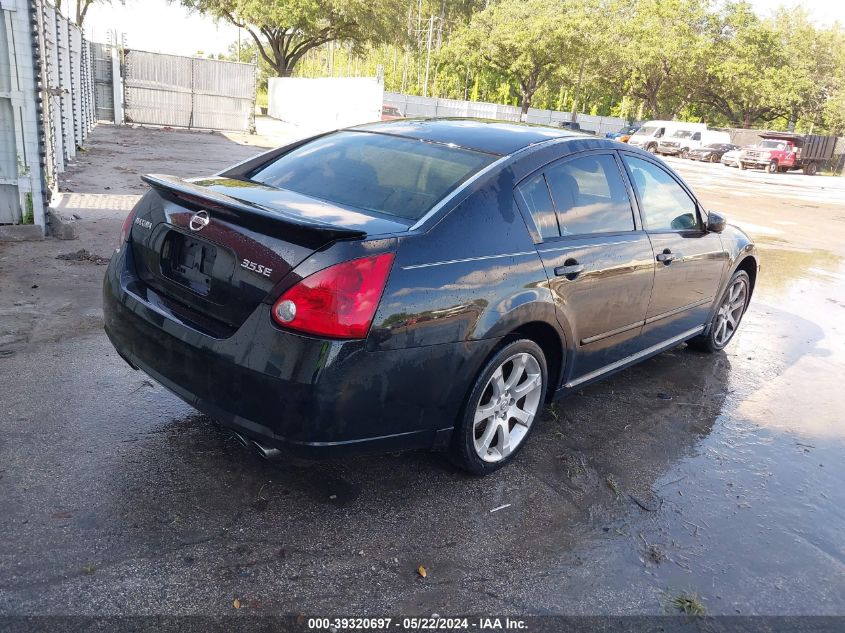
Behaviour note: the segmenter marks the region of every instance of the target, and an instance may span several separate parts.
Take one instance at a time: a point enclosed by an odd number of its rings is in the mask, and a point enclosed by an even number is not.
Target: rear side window
[[[635,229],[632,209],[626,188],[616,161],[611,155],[602,154],[586,156],[556,164],[545,172],[557,210],[561,235],[578,235],[610,232],[631,231]]]
[[[696,204],[676,180],[665,171],[651,162],[630,156],[624,156],[624,160],[630,170],[633,183],[641,208],[647,231],[667,231],[690,230],[699,228]]]
[[[554,208],[545,179],[542,173],[518,185],[517,189],[526,209],[531,215],[542,239],[560,236]]]
[[[259,183],[292,191],[334,203],[417,221],[452,190],[497,158],[493,155],[395,136],[362,132],[338,132],[315,140],[291,151],[251,175],[251,179]]]

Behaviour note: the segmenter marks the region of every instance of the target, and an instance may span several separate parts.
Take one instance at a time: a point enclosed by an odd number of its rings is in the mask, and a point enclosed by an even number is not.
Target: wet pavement
[[[107,208],[107,199],[76,203],[82,216],[80,241],[0,245],[0,535],[0,614],[228,614],[237,598],[242,612],[266,614],[500,613],[647,614],[672,612],[672,597],[694,593],[709,614],[845,614],[845,308],[845,204],[815,199],[810,212],[777,190],[738,202],[725,182],[703,170],[722,166],[683,164],[679,167],[706,203],[723,211],[758,240],[764,263],[749,311],[726,353],[707,356],[681,346],[560,401],[546,413],[518,461],[483,480],[458,473],[440,454],[423,452],[322,462],[292,459],[269,464],[119,358],[101,331],[99,284],[104,268],[93,263],[54,259],[79,247],[107,257],[126,211]],[[171,151],[161,131],[142,143],[144,131],[103,128],[94,132],[92,146],[71,181],[97,183],[97,172],[113,180],[103,195],[129,195],[135,180],[108,169],[108,143],[138,142],[138,159],[120,158],[126,170],[166,171],[152,166]],[[175,165],[196,174],[226,166],[233,154],[256,151],[208,134],[200,163]],[[182,132],[169,134],[174,144],[189,141]]]

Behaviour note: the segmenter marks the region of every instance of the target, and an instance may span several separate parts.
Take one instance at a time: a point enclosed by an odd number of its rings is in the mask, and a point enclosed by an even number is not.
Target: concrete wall
[[[315,133],[380,120],[384,92],[382,84],[374,78],[270,78],[268,90],[268,113],[271,117],[288,122]]]

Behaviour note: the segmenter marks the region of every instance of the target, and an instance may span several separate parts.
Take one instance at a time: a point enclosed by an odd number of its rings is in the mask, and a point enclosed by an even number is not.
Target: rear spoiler
[[[239,225],[281,238],[290,237],[292,232],[299,233],[303,238],[310,237],[323,243],[327,240],[342,239],[358,239],[367,236],[365,231],[315,221],[287,211],[281,207],[267,207],[234,198],[199,185],[173,176],[157,174],[141,175],[142,180],[151,186],[164,197],[178,203],[199,210],[212,210]]]

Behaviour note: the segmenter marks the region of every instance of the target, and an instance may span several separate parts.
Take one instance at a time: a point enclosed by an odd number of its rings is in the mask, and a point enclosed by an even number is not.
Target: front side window
[[[498,158],[489,154],[390,135],[348,131],[335,133],[316,139],[285,154],[251,175],[253,181],[273,187],[284,189],[334,203],[417,221],[445,196],[468,178]]]
[[[625,155],[624,160],[629,170],[640,205],[646,229],[653,231],[664,231],[693,230],[699,228],[696,205],[694,201],[674,178],[654,163],[630,156]]]
[[[545,172],[557,210],[561,235],[575,235],[635,230],[632,210],[625,185],[618,166],[613,156],[604,154],[581,157],[556,164]]]
[[[634,136],[651,136],[656,135],[658,128],[649,126],[645,127],[641,127],[638,131],[634,133]]]
[[[542,238],[559,237],[559,230],[554,208],[544,176],[542,173],[529,179],[518,186],[517,191],[527,211],[531,214],[538,232]]]

